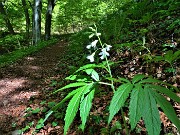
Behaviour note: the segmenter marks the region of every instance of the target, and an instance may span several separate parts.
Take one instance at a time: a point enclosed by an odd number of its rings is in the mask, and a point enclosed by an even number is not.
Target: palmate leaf
[[[156,90],[156,91],[160,91],[158,92],[165,94],[170,98],[179,103],[180,103],[180,97],[179,97],[173,92],[167,88],[161,86],[155,85],[150,85],[148,86]]]
[[[143,102],[144,104],[142,113],[144,121],[145,121],[145,125],[148,133],[148,135],[159,135],[160,133],[161,127],[160,129],[161,123],[159,113],[157,106],[156,101],[153,95],[153,91],[149,89],[150,88],[145,86],[144,90],[145,90],[144,98],[144,102]]]
[[[71,92],[61,101],[49,110],[45,116],[44,120],[43,120],[42,124],[50,117],[48,116],[52,116],[50,115],[55,111],[60,108],[61,105],[75,94],[80,90],[79,88]]]
[[[142,74],[137,74],[139,75],[135,75],[132,80],[133,85],[134,84],[141,80],[142,79],[146,77],[146,76]]]
[[[125,83],[127,84],[123,84],[119,87],[118,87],[117,91],[115,91],[114,95],[111,101],[109,109],[110,113],[109,119],[108,120],[108,124],[109,124],[114,116],[120,109],[124,104],[124,103],[128,97],[131,90],[132,90],[133,86],[131,83]]]
[[[80,88],[77,88],[77,89],[70,92],[66,97],[53,107],[51,109],[52,111],[56,111],[59,107],[60,109],[60,107],[63,103],[69,99],[74,95],[80,90],[81,90],[81,86]]]
[[[180,129],[180,121],[177,116],[171,104],[161,95],[155,92],[154,93],[155,96],[154,96],[157,102],[160,106],[169,119],[175,124],[179,131]]]
[[[146,78],[148,79],[144,79],[138,83],[162,83],[162,81],[156,79],[150,78]]]
[[[85,71],[88,75],[92,75],[91,76],[95,81],[99,81],[99,76],[97,72],[93,69],[86,69]]]
[[[65,86],[59,89],[54,91],[52,94],[54,94],[58,92],[66,89],[75,87],[82,86],[86,85],[88,83],[82,82],[75,82],[77,83],[72,83]]]
[[[67,108],[66,111],[65,119],[63,120],[65,120],[64,133],[66,135],[66,133],[69,127],[73,121],[75,116],[76,116],[76,114],[78,110],[81,97],[85,91],[88,91],[86,90],[91,89],[92,85],[92,83],[89,85],[83,86],[77,89],[79,89],[79,90],[72,98],[69,103]]]
[[[144,105],[144,90],[141,85],[137,84],[136,84],[133,90],[132,90],[130,103],[129,108],[130,122],[132,131],[134,129],[137,123],[141,118],[142,116],[142,112]]]
[[[87,64],[83,66],[78,69],[75,73],[76,73],[83,70],[89,69],[93,69],[97,67],[105,68],[103,65],[99,64],[100,65],[92,64]]]
[[[92,101],[94,97],[94,94],[95,90],[92,90],[83,100],[80,105],[80,115],[82,123],[81,127],[84,132],[84,129],[85,125],[88,115],[89,117],[89,113],[92,105]]]

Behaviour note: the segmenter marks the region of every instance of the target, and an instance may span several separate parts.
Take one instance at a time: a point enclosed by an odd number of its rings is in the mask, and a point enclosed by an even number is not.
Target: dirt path
[[[8,66],[0,69],[0,135],[6,135],[10,134],[13,129],[11,124],[15,122],[19,122],[23,121],[22,115],[23,116],[24,115],[24,111],[27,106],[30,97],[34,96],[38,96],[41,92],[43,86],[42,85],[43,81],[47,78],[56,74],[55,69],[57,63],[60,58],[60,56],[64,51],[64,46],[67,44],[63,41],[61,41],[55,45],[50,46],[43,49],[37,53],[34,54],[24,58],[11,65]]]

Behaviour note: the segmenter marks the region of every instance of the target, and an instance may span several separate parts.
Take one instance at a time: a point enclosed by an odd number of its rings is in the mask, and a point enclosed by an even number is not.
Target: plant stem
[[[122,108],[121,107],[121,112],[123,120],[124,126],[125,126],[126,134],[127,135],[129,135],[129,130],[128,130],[125,118],[124,113]]]
[[[105,58],[108,70],[110,77],[112,78],[112,74],[111,71],[107,57],[107,55]],[[111,80],[111,87],[113,91],[114,93],[115,91],[114,84],[113,80]],[[102,48],[104,48],[104,45],[103,45],[99,36],[97,36],[99,41]]]
[[[112,84],[103,82],[99,82],[97,83],[107,85],[112,86],[110,85]]]

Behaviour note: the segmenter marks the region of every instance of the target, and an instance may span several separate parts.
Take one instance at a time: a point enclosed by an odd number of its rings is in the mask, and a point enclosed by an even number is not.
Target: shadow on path
[[[12,133],[9,133],[13,130],[11,124],[15,121],[22,119],[23,114],[24,116],[24,111],[27,106],[29,99],[33,96],[37,96],[42,93],[41,92],[43,83],[42,82],[47,78],[56,74],[55,69],[56,66],[60,57],[63,53],[65,49],[64,49],[67,44],[66,42],[62,41],[61,41],[55,45],[50,46],[45,48],[34,54],[26,57],[20,60],[19,60],[13,64],[0,69],[0,135],[7,135]]]

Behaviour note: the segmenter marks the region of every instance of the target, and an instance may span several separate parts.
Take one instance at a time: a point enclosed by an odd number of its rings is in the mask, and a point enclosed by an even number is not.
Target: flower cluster
[[[88,59],[91,61],[89,62],[94,62],[94,57],[97,50],[101,49],[101,52],[99,53],[100,57],[100,59],[104,59],[108,56],[110,56],[108,52],[109,50],[110,52],[110,48],[113,46],[105,44],[104,45],[103,43],[102,48],[97,48],[97,46],[98,40],[93,41],[91,44],[90,44],[85,47],[88,49],[94,48],[95,52],[94,51],[91,55],[87,56],[87,60]]]

